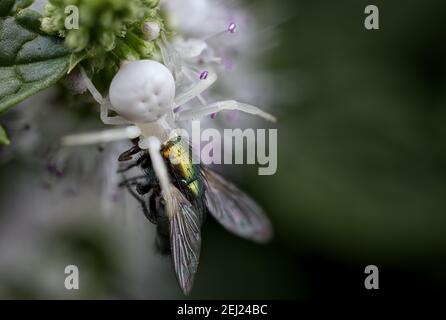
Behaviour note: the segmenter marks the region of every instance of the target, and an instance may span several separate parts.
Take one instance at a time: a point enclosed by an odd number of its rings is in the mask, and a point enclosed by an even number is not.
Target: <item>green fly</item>
[[[123,164],[120,172],[124,174],[136,166],[144,173],[133,178],[126,177],[122,183],[140,203],[144,213],[148,220],[157,226],[156,248],[163,254],[172,254],[175,269],[180,286],[186,295],[190,292],[199,261],[201,242],[201,228],[207,211],[227,230],[241,237],[263,244],[272,238],[272,226],[261,208],[248,196],[233,184],[208,168],[200,164],[195,164],[192,160],[193,154],[188,142],[179,137],[165,143],[161,148],[161,153],[169,172],[169,176],[174,187],[174,194],[176,206],[175,214],[171,217],[166,212],[160,186],[153,168],[149,153],[136,145],[121,155],[119,159]]]

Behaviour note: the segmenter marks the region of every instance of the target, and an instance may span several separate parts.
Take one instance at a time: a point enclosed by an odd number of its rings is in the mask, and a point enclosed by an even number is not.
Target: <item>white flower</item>
[[[198,80],[201,73],[209,68],[217,71],[219,79],[210,94],[206,93],[201,96],[202,99],[216,100],[229,95],[235,99],[256,104],[267,110],[272,98],[273,79],[270,74],[259,71],[260,57],[257,53],[262,51],[269,39],[266,35],[258,35],[261,28],[253,16],[248,14],[245,8],[227,2],[214,0],[165,0],[162,5],[167,12],[169,20],[178,31],[179,36],[172,40],[173,45],[183,60],[189,80]],[[238,112],[223,112],[218,118],[217,124],[224,126],[228,124],[239,126],[254,126],[258,124],[258,119],[243,117],[242,123],[238,116]],[[204,121],[203,126],[216,126],[215,121]],[[186,108],[196,106],[200,101],[195,100],[184,107]]]
[[[48,1],[49,0],[35,0],[31,6],[29,7],[32,9],[39,12],[43,12],[45,6]]]
[[[186,62],[193,63],[197,63],[199,58],[202,54],[208,47],[207,43],[205,41],[197,39],[191,39],[185,40],[181,37],[176,37],[173,41],[173,45],[180,55],[182,59]]]

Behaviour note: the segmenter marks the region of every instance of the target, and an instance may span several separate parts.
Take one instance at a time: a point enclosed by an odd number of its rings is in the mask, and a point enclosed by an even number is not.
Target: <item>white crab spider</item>
[[[166,142],[171,132],[178,127],[175,122],[194,119],[225,110],[238,110],[259,116],[271,121],[275,121],[275,117],[253,106],[231,100],[218,102],[180,112],[174,113],[174,109],[188,102],[199,95],[216,81],[217,76],[213,71],[209,71],[207,78],[200,81],[187,91],[175,97],[175,81],[170,71],[162,64],[153,60],[139,60],[125,63],[114,77],[110,86],[108,99],[103,98],[83,71],[85,81],[88,89],[101,107],[101,119],[105,124],[114,125],[134,125],[123,129],[113,130],[107,130],[100,133],[84,134],[64,137],[63,141],[65,145],[83,144],[107,142],[124,139],[141,137],[139,145],[143,149],[147,149],[145,138],[153,136],[162,142]],[[118,116],[109,116],[109,110],[115,111]]]
[[[142,149],[148,149],[156,175],[157,175],[166,204],[168,214],[173,212],[173,206],[170,183],[165,163],[160,153],[161,145],[169,140],[173,131],[178,128],[177,121],[190,120],[209,115],[225,110],[237,110],[256,115],[274,122],[276,118],[254,106],[230,100],[222,101],[180,112],[174,113],[174,109],[186,103],[195,98],[200,98],[201,93],[211,86],[217,79],[216,73],[209,69],[206,79],[202,79],[185,92],[175,95],[176,88],[175,81],[181,77],[181,64],[176,60],[180,59],[175,52],[167,46],[161,46],[162,58],[171,71],[164,65],[154,60],[141,60],[124,63],[113,79],[109,89],[109,97],[104,99],[81,68],[81,72],[87,88],[101,107],[100,117],[103,122],[110,125],[131,125],[123,128],[108,130],[97,133],[91,133],[65,136],[62,140],[63,145],[75,145],[110,142],[115,140],[139,138],[138,146]],[[118,116],[109,116],[109,110],[116,112]]]

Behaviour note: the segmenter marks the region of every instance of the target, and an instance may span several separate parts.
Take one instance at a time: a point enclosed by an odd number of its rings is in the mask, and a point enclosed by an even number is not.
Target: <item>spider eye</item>
[[[127,63],[123,65],[113,79],[109,91],[110,101],[114,110],[121,116],[132,122],[139,123],[151,122],[155,121],[171,110],[174,104],[175,92],[175,81],[170,71],[161,63],[151,60],[140,60]]]

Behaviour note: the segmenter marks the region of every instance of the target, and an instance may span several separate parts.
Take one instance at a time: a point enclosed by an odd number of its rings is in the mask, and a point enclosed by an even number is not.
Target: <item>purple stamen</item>
[[[215,119],[217,114],[218,113],[212,113],[211,115],[211,119]]]
[[[236,24],[232,22],[233,23],[230,23],[227,30],[229,31],[227,32],[234,33],[236,32],[237,25]]]
[[[182,106],[179,106],[173,109],[174,113],[176,113],[180,111],[181,107]]]
[[[207,78],[209,74],[209,72],[205,70],[206,71],[202,71],[200,74],[200,80],[204,80],[207,79]]]

